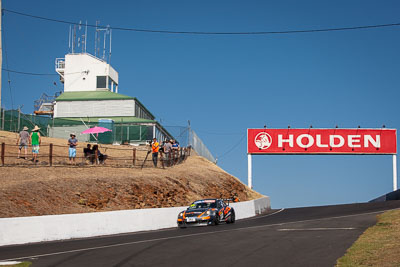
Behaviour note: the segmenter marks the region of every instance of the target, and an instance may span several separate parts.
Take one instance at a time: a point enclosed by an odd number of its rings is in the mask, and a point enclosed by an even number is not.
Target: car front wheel
[[[228,221],[227,220],[228,225],[230,223],[234,223],[235,221],[235,214],[233,211]]]

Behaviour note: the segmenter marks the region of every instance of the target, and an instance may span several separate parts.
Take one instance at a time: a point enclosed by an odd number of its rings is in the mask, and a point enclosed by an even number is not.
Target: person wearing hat
[[[167,140],[166,141],[163,148],[164,148],[165,157],[166,163],[167,161],[167,166],[170,166],[171,164],[171,154],[172,146],[171,141]]]
[[[41,143],[41,137],[39,132],[40,128],[36,125],[35,126],[32,130],[30,137],[30,142],[32,146],[33,159],[31,160],[35,163],[39,161],[38,160],[37,158],[39,153],[39,147]]]
[[[76,136],[73,132],[72,134],[71,132],[70,137],[68,140],[69,150],[69,158],[71,165],[74,161],[75,164],[76,151],[76,147],[78,144],[78,139],[77,141]]]
[[[26,159],[27,157],[27,151],[28,147],[29,139],[28,127],[24,126],[22,131],[20,132],[18,137],[17,142],[16,144],[19,145],[18,156],[18,158],[20,158],[20,154],[23,147],[24,147],[25,152],[25,156],[22,158]]]

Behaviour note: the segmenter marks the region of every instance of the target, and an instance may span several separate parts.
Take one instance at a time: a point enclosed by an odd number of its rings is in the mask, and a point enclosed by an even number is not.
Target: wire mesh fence
[[[181,146],[185,146],[193,148],[196,152],[199,155],[206,158],[210,161],[212,162],[216,162],[215,158],[201,139],[191,127],[173,126],[164,126],[175,138],[180,144]]]

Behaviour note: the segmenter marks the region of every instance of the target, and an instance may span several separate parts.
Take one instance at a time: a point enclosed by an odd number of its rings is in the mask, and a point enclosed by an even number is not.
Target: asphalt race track
[[[173,228],[164,230],[85,239],[51,242],[26,245],[0,247],[0,260],[27,260],[33,262],[32,267],[45,266],[247,266],[334,266],[337,260],[366,229],[376,223],[376,215],[386,210],[400,208],[400,201],[388,201],[390,202],[371,203],[275,210],[268,214],[238,221],[234,224],[182,229]]]

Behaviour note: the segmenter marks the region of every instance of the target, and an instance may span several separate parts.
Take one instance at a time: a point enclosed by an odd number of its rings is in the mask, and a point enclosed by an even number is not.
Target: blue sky
[[[342,128],[373,128],[378,127],[399,128],[400,26],[394,27],[346,31],[274,35],[188,35],[113,31],[111,64],[119,73],[119,93],[137,97],[165,125],[187,125],[187,120],[218,160],[218,165],[247,184],[247,161],[245,133],[247,128],[285,128],[289,125],[293,128],[329,128],[337,125]],[[277,31],[332,28],[395,23],[400,23],[400,2],[396,1],[185,1],[27,1],[2,0],[3,8],[33,15],[75,22],[84,21],[117,27],[180,31],[234,32]],[[255,190],[271,197],[272,208],[308,206],[360,202],[365,202],[392,190],[392,156],[253,156],[253,184]],[[5,12],[3,16],[3,68],[25,72],[54,73],[54,60],[68,53],[68,25],[35,19]],[[43,92],[50,94],[63,89],[56,76],[29,76],[10,73],[11,89],[8,84],[8,72],[2,71],[2,105],[8,108],[24,105],[23,112],[33,113],[33,100],[38,99]],[[94,53],[94,31],[89,29],[87,51]]]

